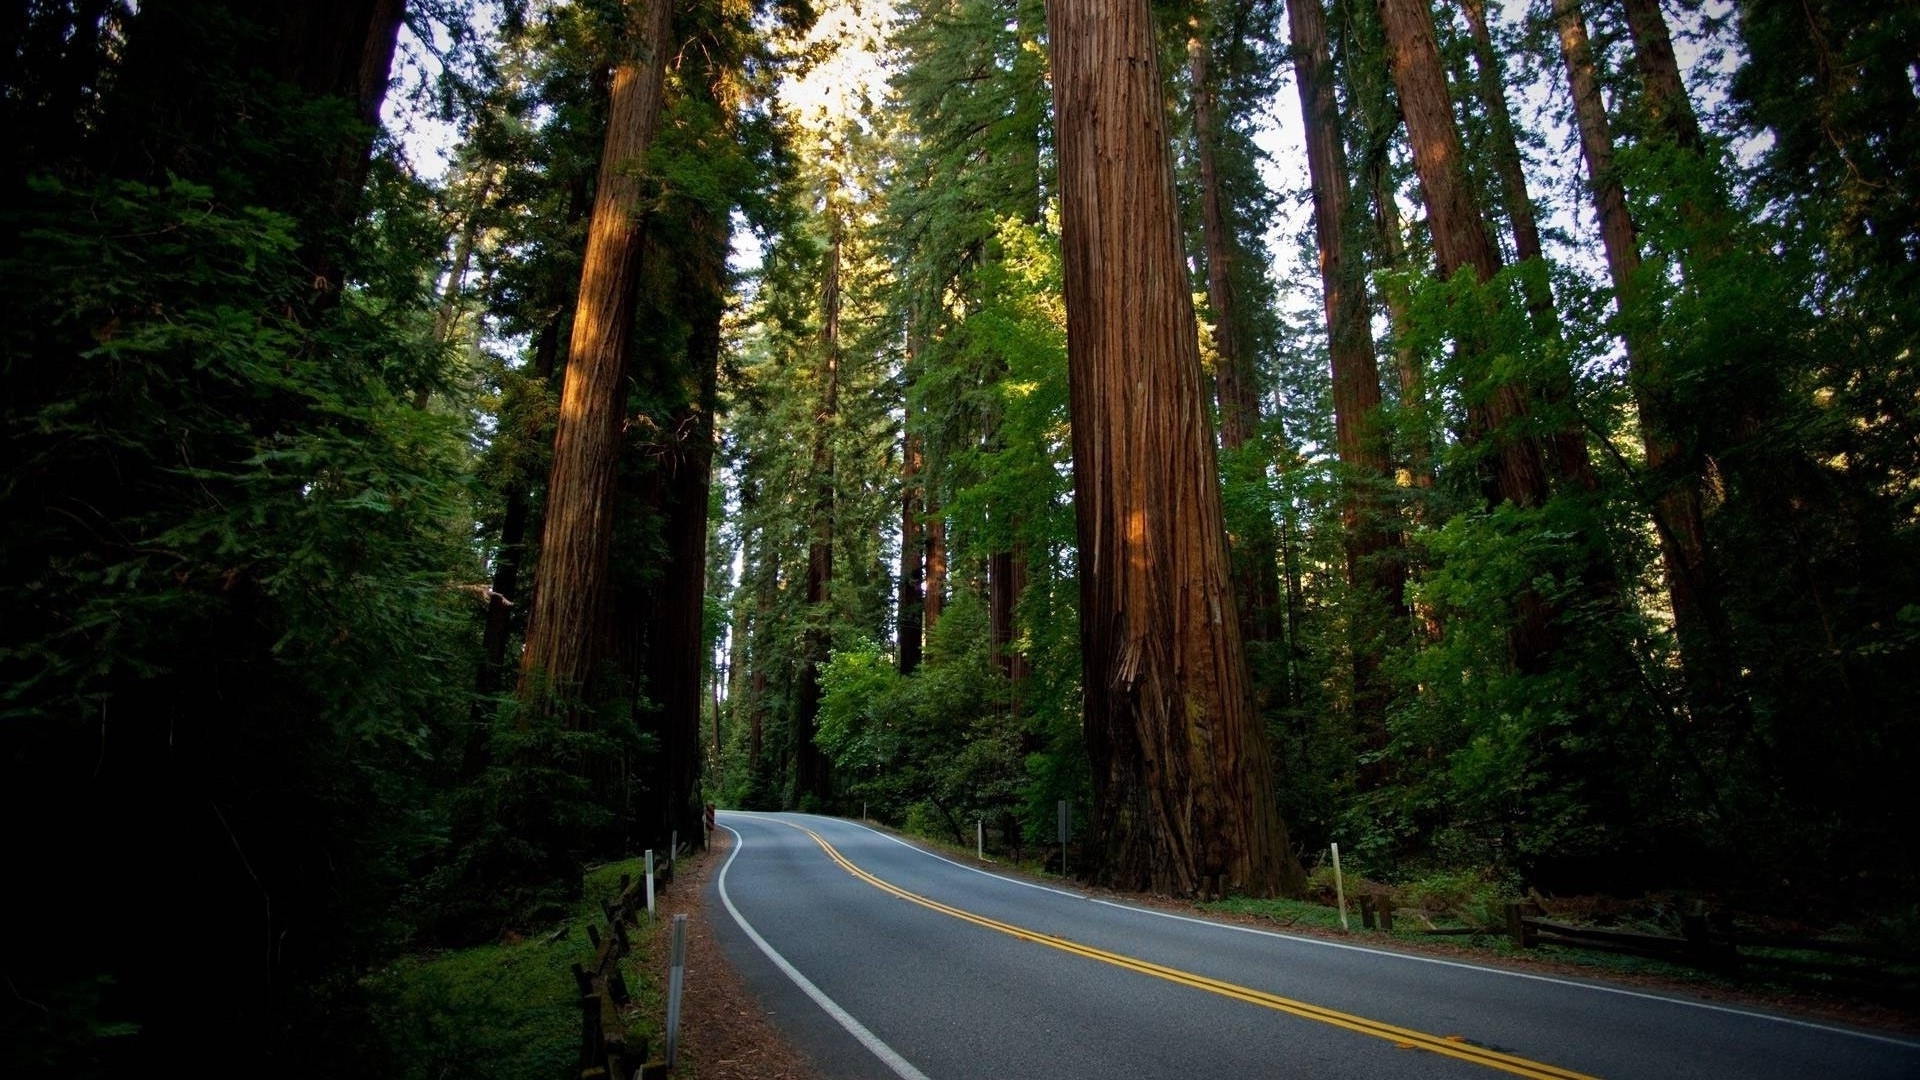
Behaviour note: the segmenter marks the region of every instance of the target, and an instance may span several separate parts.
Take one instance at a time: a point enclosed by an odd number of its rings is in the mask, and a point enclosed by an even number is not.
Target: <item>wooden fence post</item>
[[[598,994],[585,994],[579,999],[582,1010],[582,1043],[579,1066],[582,1077],[593,1075],[607,1075],[604,1058],[601,999]]]
[[[1357,898],[1363,928],[1370,930],[1375,929],[1375,897],[1370,894],[1361,893]]]
[[[1519,902],[1508,902],[1505,906],[1508,933],[1515,947],[1519,949],[1528,949],[1531,945],[1531,934],[1526,924],[1522,906]]]

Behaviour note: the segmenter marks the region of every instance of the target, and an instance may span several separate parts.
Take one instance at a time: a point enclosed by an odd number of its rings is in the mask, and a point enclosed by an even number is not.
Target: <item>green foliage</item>
[[[604,921],[598,902],[617,891],[619,873],[637,877],[643,869],[638,859],[596,868],[584,879],[573,877],[571,893],[588,897],[552,918],[561,925],[552,931],[542,919],[538,935],[443,952],[410,954],[382,967],[365,980],[388,1058],[395,1064],[391,1075],[411,1080],[456,1074],[486,1078],[558,1077],[577,1064],[581,1022],[572,965],[591,965],[594,953],[586,929]],[[645,971],[644,957],[630,963]],[[635,936],[636,947],[644,948],[645,937]]]

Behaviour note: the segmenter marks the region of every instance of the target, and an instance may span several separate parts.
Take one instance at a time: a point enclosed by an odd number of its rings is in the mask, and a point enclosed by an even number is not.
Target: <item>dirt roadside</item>
[[[679,876],[655,903],[660,915],[654,929],[651,954],[659,971],[647,973],[664,992],[673,914],[687,913],[687,949],[679,1057],[672,1075],[678,1080],[825,1080],[808,1059],[783,1036],[765,1014],[758,1001],[726,959],[714,935],[711,920],[726,917],[724,910],[708,911],[704,905],[706,883],[727,858],[733,839],[723,830],[716,830],[709,851],[680,863]]]

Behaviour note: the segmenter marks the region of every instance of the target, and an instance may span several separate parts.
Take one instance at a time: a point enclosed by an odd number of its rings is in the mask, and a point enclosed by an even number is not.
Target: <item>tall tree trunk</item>
[[[1470,270],[1481,284],[1489,283],[1499,270],[1499,258],[1463,168],[1463,151],[1434,35],[1432,12],[1426,0],[1378,0],[1389,57],[1425,200],[1440,276],[1449,279],[1462,270]],[[1526,508],[1543,506],[1549,494],[1545,456],[1537,438],[1525,431],[1529,410],[1524,384],[1492,371],[1481,348],[1469,340],[1460,346],[1472,362],[1467,407],[1469,437],[1476,442],[1490,442],[1494,458],[1487,493],[1490,502],[1509,501]],[[1530,588],[1522,594],[1511,639],[1515,661],[1522,671],[1538,671],[1557,644],[1552,603]]]
[[[1347,581],[1364,598],[1350,643],[1354,678],[1354,718],[1372,750],[1385,747],[1387,688],[1381,672],[1386,644],[1405,619],[1406,561],[1396,552],[1402,543],[1382,494],[1392,483],[1392,467],[1382,413],[1382,393],[1374,350],[1363,262],[1348,251],[1351,188],[1344,143],[1340,131],[1324,9],[1320,0],[1288,0],[1289,31],[1304,125],[1331,362],[1337,451],[1347,473],[1342,509]]]
[[[1728,629],[1709,564],[1699,477],[1680,457],[1676,421],[1655,390],[1671,377],[1662,368],[1658,336],[1636,327],[1633,311],[1641,259],[1637,233],[1614,162],[1614,141],[1579,0],[1557,0],[1555,16],[1593,202],[1619,310],[1628,329],[1625,341],[1648,472],[1654,484],[1653,514],[1692,703],[1699,715],[1725,713],[1737,698],[1729,660]]]
[[[1357,116],[1363,181],[1371,211],[1370,249],[1373,263],[1387,278],[1381,292],[1391,333],[1408,484],[1426,492],[1435,487],[1432,414],[1428,406],[1424,360],[1410,342],[1410,296],[1394,276],[1406,264],[1403,224],[1392,177],[1391,147],[1403,122],[1393,94],[1384,38],[1377,11],[1369,5],[1348,5],[1341,20],[1327,28],[1330,41],[1338,34],[1351,106]],[[1426,500],[1414,500],[1411,509],[1416,518],[1424,514]],[[1329,77],[1338,85],[1339,72]]]
[[[827,210],[831,234],[822,272],[821,395],[814,422],[811,474],[814,490],[805,599],[806,617],[795,718],[797,793],[825,801],[831,794],[828,757],[814,742],[821,696],[820,669],[827,662],[831,639],[830,590],[834,576],[833,546],[836,512],[836,480],[832,429],[837,420],[841,352],[841,265],[844,225],[831,198]]]
[[[902,460],[902,517],[901,568],[898,586],[897,615],[897,643],[898,671],[904,676],[916,671],[922,659],[925,599],[923,593],[927,553],[922,472],[924,459],[919,436],[910,429],[904,433]]]
[[[1704,151],[1704,140],[1697,116],[1687,95],[1668,27],[1657,0],[1622,0],[1629,31],[1633,41],[1637,66],[1641,74],[1645,103],[1656,126],[1680,148],[1696,153]]]
[[[511,639],[514,605],[521,600],[521,583],[527,552],[527,535],[534,516],[531,495],[526,481],[514,479],[506,486],[500,536],[488,596],[482,639],[482,658],[459,775],[466,780],[476,779],[488,767],[494,696],[506,688],[511,667],[506,653]],[[536,342],[533,368],[541,386],[550,386],[558,364],[562,332],[570,315],[570,309],[552,314]]]
[[[700,730],[705,633],[709,498],[714,450],[714,416],[726,294],[726,261],[729,237],[725,218],[701,207],[686,210],[694,247],[685,263],[677,302],[689,321],[682,382],[691,399],[675,407],[653,455],[666,562],[646,599],[646,646],[643,662],[645,695],[653,705],[657,745],[650,762],[656,806],[646,807],[636,835],[663,846],[674,832],[689,840],[703,836],[702,808],[698,798]]]
[[[455,245],[454,254],[443,285],[434,318],[433,340],[443,347],[450,345],[459,326],[464,285],[472,260],[484,213],[499,171],[497,166],[488,164],[477,190],[468,195]],[[428,406],[434,388],[429,380],[416,388],[413,403],[415,408],[424,411]]]
[[[1217,88],[1210,68],[1212,27],[1197,15],[1190,26],[1189,49],[1194,135],[1200,174],[1201,226],[1209,308],[1213,316],[1216,359],[1214,386],[1221,420],[1220,445],[1231,454],[1241,452],[1256,437],[1260,422],[1260,389],[1254,363],[1244,339],[1233,276],[1239,246],[1228,225],[1218,166]],[[1231,571],[1243,642],[1265,643],[1275,638],[1279,592],[1275,530],[1270,516],[1263,510],[1258,513],[1266,521],[1254,520],[1230,544]]]
[[[589,231],[557,426],[543,537],[518,692],[527,701],[548,690],[567,697],[584,692],[606,646],[607,578],[612,536],[612,498],[616,470],[637,257],[640,247],[641,166],[658,122],[671,0],[629,3],[628,52],[614,67],[608,124]]]
[[[947,586],[948,559],[944,513],[930,484],[922,488],[926,512],[927,556],[923,608],[924,634],[931,635],[943,613]]]
[[[1404,287],[1390,286],[1383,291],[1390,326],[1395,330],[1393,349],[1401,412],[1406,415],[1408,471],[1412,485],[1424,491],[1435,488],[1436,479],[1433,462],[1432,432],[1422,357],[1405,338],[1412,312]],[[1398,203],[1389,181],[1388,159],[1383,145],[1367,166],[1380,270],[1390,274],[1402,269],[1405,259]]]
[[[1202,393],[1197,340],[1174,192],[1155,36],[1146,0],[1051,0],[1048,10],[1059,162],[1080,580],[1086,738],[1092,763],[1098,877],[1114,886],[1190,895],[1230,887],[1260,894],[1301,891],[1305,883],[1276,812],[1270,751],[1252,701],[1230,589],[1213,439]]]
[[[1525,273],[1521,281],[1534,330],[1557,341],[1561,335],[1540,235],[1517,143],[1516,129],[1504,94],[1505,76],[1486,16],[1485,0],[1459,0],[1468,22],[1477,72],[1476,89],[1487,114],[1492,140],[1492,155],[1514,236],[1516,261]],[[1540,389],[1544,403],[1565,414],[1549,435],[1551,463],[1558,478],[1591,493],[1600,487],[1587,447],[1583,427],[1573,410],[1573,387],[1571,373],[1562,368],[1542,373]]]

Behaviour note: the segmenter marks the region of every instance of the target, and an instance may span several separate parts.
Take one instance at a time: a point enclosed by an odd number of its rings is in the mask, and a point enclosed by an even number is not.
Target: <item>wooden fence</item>
[[[648,1080],[668,1075],[665,1062],[648,1060],[648,1039],[628,1032],[619,1010],[632,1001],[620,964],[631,951],[629,931],[645,913],[649,891],[645,880],[633,881],[623,873],[616,896],[600,901],[607,928],[589,927],[588,934],[596,952],[591,967],[575,964],[572,969],[579,989],[582,1018],[582,1038],[578,1074],[581,1080],[627,1080],[637,1075]],[[671,860],[656,878],[655,887],[663,887],[671,877]]]
[[[1681,936],[1580,926],[1549,919],[1535,901],[1516,901],[1505,904],[1505,927],[1429,927],[1417,932],[1423,935],[1496,936],[1504,933],[1519,950],[1545,945],[1648,957],[1722,973],[1738,973],[1813,984],[1822,989],[1851,991],[1875,998],[1920,1003],[1920,956],[1865,943],[1735,932],[1728,918],[1704,912],[1681,916]],[[1394,927],[1394,905],[1387,893],[1363,893],[1356,897],[1363,927],[1391,931]]]
[[[1521,901],[1506,904],[1506,933],[1520,950],[1544,944],[1650,957],[1710,970],[1811,979],[1828,987],[1909,998],[1920,996],[1920,957],[1894,950],[1856,942],[1736,933],[1727,919],[1702,912],[1682,916],[1680,937],[1572,925],[1547,919],[1537,903]],[[1807,957],[1849,958],[1864,963]]]

